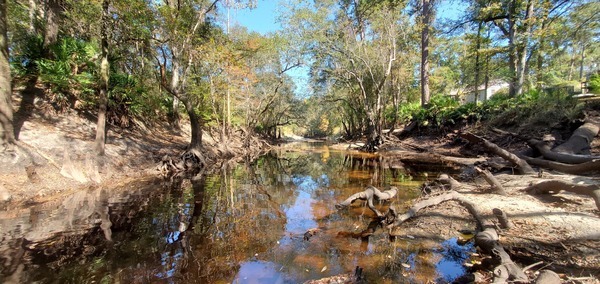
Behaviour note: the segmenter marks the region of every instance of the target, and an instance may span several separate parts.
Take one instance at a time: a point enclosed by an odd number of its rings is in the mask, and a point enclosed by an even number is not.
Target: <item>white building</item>
[[[466,89],[460,90],[455,90],[451,91],[451,96],[454,96],[460,99],[460,101],[464,103],[468,103],[477,101],[480,102],[488,100],[496,93],[503,89],[508,89],[509,83],[502,80],[495,80],[488,82],[487,90],[484,83],[477,88],[477,92],[474,92],[472,87]]]

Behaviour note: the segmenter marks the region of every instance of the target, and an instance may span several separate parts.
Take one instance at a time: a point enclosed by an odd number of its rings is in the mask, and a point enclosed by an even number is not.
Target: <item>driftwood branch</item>
[[[558,180],[547,180],[528,187],[524,190],[532,194],[557,194],[562,191],[567,191],[582,195],[588,196],[594,199],[594,200],[599,211],[600,209],[600,186],[596,185],[592,185],[574,184]]]
[[[471,133],[462,133],[461,136],[463,138],[474,144],[480,144],[484,146],[487,150],[501,157],[510,162],[518,169],[521,174],[534,174],[536,173],[526,161],[520,158],[516,155],[509,152],[501,148],[495,144],[483,138],[478,136]]]
[[[356,200],[366,200],[368,207],[379,217],[385,216],[381,212],[376,209],[374,205],[374,201],[379,200],[387,200],[391,199],[396,196],[398,190],[396,187],[392,187],[388,190],[382,192],[378,189],[372,186],[368,186],[364,191],[354,194],[342,202],[334,206],[339,210],[345,208],[349,206]]]
[[[436,180],[445,185],[451,186],[449,187],[453,190],[456,190],[463,186],[462,185],[462,184],[453,178],[446,174],[440,174],[439,178]]]
[[[475,169],[479,174],[483,176],[483,177],[491,186],[493,192],[497,194],[506,196],[507,194],[504,188],[496,178],[487,170],[482,169],[478,167],[475,167]]]

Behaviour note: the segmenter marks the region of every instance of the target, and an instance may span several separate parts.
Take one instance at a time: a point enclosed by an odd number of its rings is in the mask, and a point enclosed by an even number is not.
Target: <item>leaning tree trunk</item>
[[[11,100],[12,91],[11,84],[11,79],[9,63],[8,41],[7,32],[7,5],[6,0],[0,0],[0,128],[1,150],[12,147],[15,142],[15,136],[13,122],[13,112]]]
[[[100,82],[99,103],[99,107],[97,125],[95,143],[95,148],[97,155],[102,156],[105,152],[106,130],[106,116],[108,101],[107,95],[108,91],[109,73],[108,50],[108,37],[107,33],[109,17],[108,11],[109,5],[109,0],[104,0],[102,6],[103,7],[102,14],[101,44],[102,52],[101,50],[102,56],[100,68]]]
[[[378,189],[372,186],[368,186],[364,191],[354,194],[342,202],[334,206],[339,210],[345,208],[349,206],[356,200],[366,200],[369,208],[379,217],[385,216],[381,212],[376,209],[373,202],[377,200],[378,201],[389,200],[395,197],[398,191],[397,187],[392,187],[388,190],[382,192]]]

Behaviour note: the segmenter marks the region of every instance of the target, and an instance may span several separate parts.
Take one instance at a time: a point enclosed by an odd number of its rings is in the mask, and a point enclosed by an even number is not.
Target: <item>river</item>
[[[473,246],[458,246],[454,238],[432,246],[410,238],[390,240],[385,230],[379,230],[367,240],[348,236],[366,228],[374,215],[365,205],[355,204],[350,208],[339,211],[333,205],[370,185],[383,189],[395,186],[400,189],[394,204],[407,204],[419,195],[419,187],[427,175],[407,168],[393,169],[383,167],[376,156],[334,150],[323,144],[297,143],[272,151],[255,161],[228,167],[212,173],[202,173],[190,178],[157,179],[151,178],[125,184],[118,188],[93,187],[53,201],[12,210],[0,211],[0,283],[298,283],[353,271],[357,265],[362,268],[368,283],[403,283],[448,282],[464,273],[462,265]],[[306,241],[303,233],[317,227],[317,234]],[[388,204],[378,204],[382,211]]]

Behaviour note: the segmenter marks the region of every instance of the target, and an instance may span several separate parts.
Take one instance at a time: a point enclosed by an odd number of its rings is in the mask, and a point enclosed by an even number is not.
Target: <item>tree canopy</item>
[[[383,141],[383,130],[398,128],[404,121],[403,109],[419,101],[426,107],[429,97],[452,95],[456,99],[473,89],[488,88],[494,81],[508,82],[508,96],[518,96],[529,91],[568,85],[577,87],[598,71],[598,31],[600,4],[595,1],[525,0],[401,1],[349,1],[345,0],[295,1],[282,4],[281,31],[265,34],[253,32],[244,27],[230,24],[228,10],[261,5],[252,1],[194,0],[169,1],[113,0],[109,1],[89,0],[84,4],[71,0],[32,1],[19,0],[0,3],[5,11],[0,31],[7,30],[5,44],[11,78],[2,80],[16,85],[41,82],[49,88],[48,98],[58,111],[73,107],[95,113],[105,104],[107,124],[129,127],[141,120],[166,120],[178,128],[180,118],[179,111],[184,111],[191,125],[190,150],[201,147],[203,130],[217,130],[225,141],[235,128],[276,139],[283,131],[308,136],[342,135],[348,137],[365,136],[371,151]],[[298,94],[290,71],[300,67],[310,70],[310,94]],[[443,7],[454,5],[465,7],[464,12],[449,20],[444,18]],[[12,132],[8,122],[3,123],[2,133]],[[3,143],[10,143],[12,136],[3,134]],[[108,101],[101,100],[104,91]],[[3,100],[3,107],[11,103]]]

